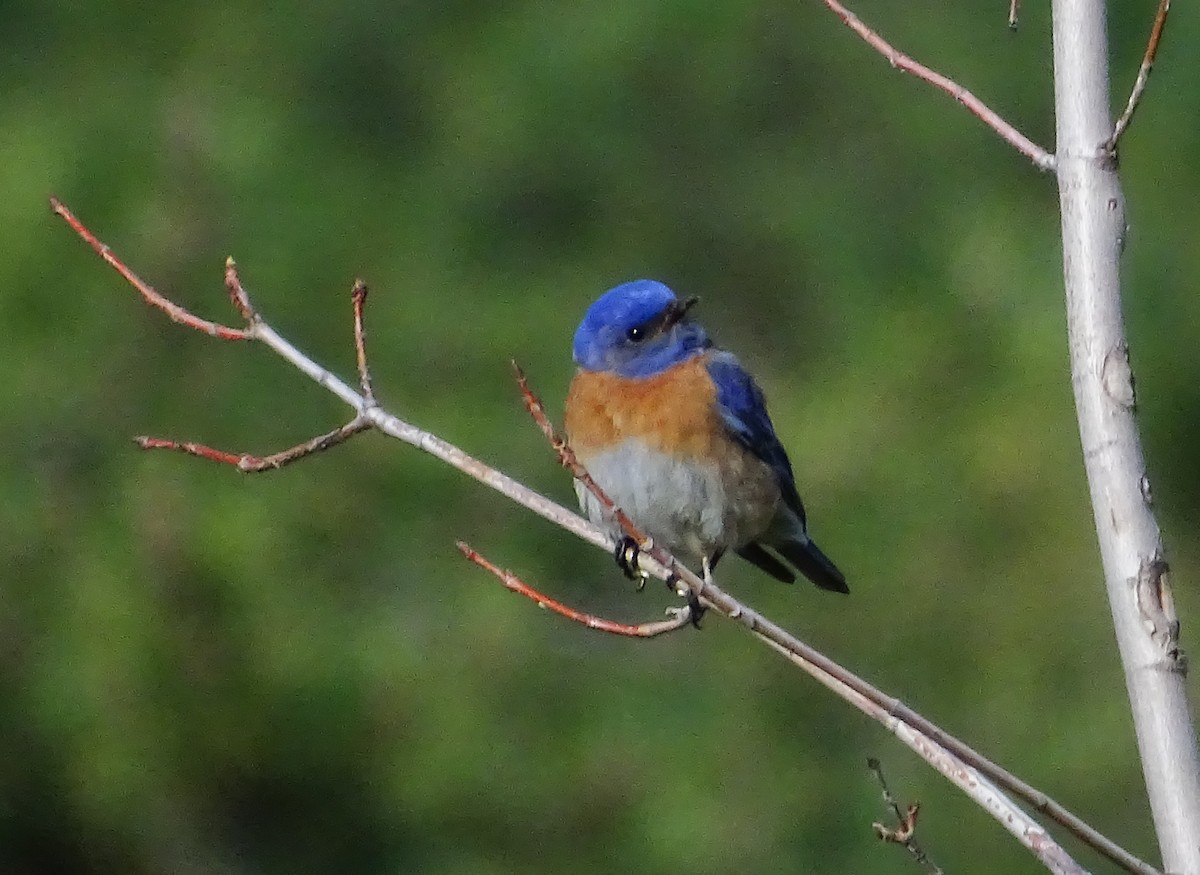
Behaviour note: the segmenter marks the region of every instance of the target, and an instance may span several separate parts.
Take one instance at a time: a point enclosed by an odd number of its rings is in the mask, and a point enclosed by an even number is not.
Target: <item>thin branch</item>
[[[50,204],[53,211],[67,222],[74,231],[106,262],[112,267],[153,306],[163,311],[173,321],[223,340],[237,341],[251,339],[255,336],[253,328],[237,329],[202,319],[164,297],[124,265],[111,251],[109,247],[94,236],[74,215],[69,209],[56,198],[50,197]]]
[[[506,588],[533,601],[539,606],[595,630],[628,637],[651,638],[683,628],[691,623],[691,613],[688,607],[668,609],[670,619],[633,625],[617,622],[579,611],[543,594],[525,583],[512,573],[495,565],[464,542],[460,541],[455,544],[467,559],[488,571],[499,579]]]
[[[364,309],[368,294],[368,287],[361,278],[356,280],[352,292],[354,319],[354,333],[357,365],[360,381],[360,387],[367,406],[376,406],[377,402],[374,393],[372,380],[369,370],[366,351],[364,315]]]
[[[920,716],[819,653],[681,565],[668,553],[640,535],[627,516],[618,509],[577,460],[567,443],[559,436],[545,416],[543,405],[528,385],[523,373],[514,365],[526,405],[558,455],[561,463],[581,480],[622,525],[626,533],[641,543],[649,558],[655,560],[666,573],[689,587],[706,606],[715,607],[720,613],[745,625],[751,633],[850,703],[877,720],[990,813],[1053,872],[1074,875],[1085,871],[1039,826],[1010,801],[984,775],[976,762],[964,761],[898,715],[900,711],[912,717]],[[922,722],[936,731],[937,736],[971,750],[922,718]],[[1012,777],[976,753],[973,758],[1002,775]],[[1142,864],[1146,875],[1158,875],[1153,868]],[[1086,832],[1092,829],[1080,822]],[[1113,844],[1100,835],[1101,841]]]
[[[1055,155],[1028,138],[968,90],[951,79],[925,66],[895,48],[837,0],[823,0],[826,6],[845,24],[884,57],[893,67],[911,74],[951,96],[1027,158],[1040,170],[1049,171],[1055,167]]]
[[[251,303],[247,294],[241,282],[234,259],[228,256],[225,265],[224,282],[232,304],[243,318],[247,325],[251,327],[261,319]],[[118,260],[114,265],[119,271],[124,268]]]
[[[57,198],[50,198],[50,207],[151,305],[164,312],[175,321],[205,333],[225,339],[258,340],[307,377],[357,411],[381,432],[422,450],[596,547],[609,551],[615,549],[611,539],[588,521],[466,453],[452,444],[377,407],[367,407],[365,398],[338,377],[308,357],[259,317],[247,299],[243,308],[236,299],[245,295],[235,269],[231,280],[228,261],[226,267],[226,284],[240,313],[250,313],[255,321],[246,331],[224,327],[225,333],[209,330],[211,324],[194,316],[166,299],[138,277],[103,244]],[[648,560],[647,570],[667,574]],[[240,455],[228,454],[239,459]]]
[[[224,451],[201,444],[140,435],[133,440],[143,449],[167,449],[233,466],[246,473],[257,473],[279,469],[311,454],[327,450],[372,427],[373,423],[360,412],[356,417],[341,427],[279,452],[265,456]],[[355,349],[364,409],[376,406],[367,361],[363,310],[367,294],[366,284],[360,279],[355,282],[352,292]],[[249,299],[232,258],[227,258],[225,268],[225,284],[233,304],[247,323],[247,338],[258,339],[260,327],[265,325]],[[126,278],[137,276],[104,246],[102,256]],[[197,327],[191,320],[195,318],[185,311],[186,325]],[[66,217],[69,213],[60,205],[55,210]],[[84,227],[71,215],[72,227]],[[145,284],[138,280],[134,284],[140,291]],[[170,304],[165,298],[154,292],[156,298]],[[160,306],[157,300],[148,297],[152,304]]]
[[[637,543],[642,551],[652,547],[652,541],[634,522],[607,494],[592,477],[585,467],[580,463],[566,440],[559,435],[546,414],[541,400],[532,390],[524,371],[514,359],[511,364],[527,410],[555,452],[561,465],[565,468],[592,493],[625,533]],[[679,564],[665,552],[660,559],[666,569]]]
[[[134,437],[134,442],[144,449],[167,449],[233,466],[246,473],[257,473],[279,469],[306,456],[329,449],[355,435],[371,428],[373,424],[365,418],[357,417],[344,426],[282,451],[262,457],[249,454],[232,453],[193,442],[183,442],[147,436]]]
[[[639,564],[643,572],[667,580],[676,580],[723,615],[737,620],[759,639],[850,703],[879,722],[994,816],[1053,872],[1074,875],[1084,872],[1050,836],[1002,793],[993,782],[1015,781],[1011,793],[1032,792],[1025,798],[1076,833],[1080,838],[1134,874],[1159,875],[1153,868],[1132,857],[1069,813],[912,711],[793,636],[740,601],[697,576],[660,547],[646,541]],[[421,449],[597,547],[612,552],[614,539],[591,523],[431,433],[418,428],[377,407],[368,407],[365,399],[336,376],[307,357],[260,318],[253,325],[253,336],[325,389],[337,396],[383,433]],[[143,284],[129,280],[148,302],[171,313],[143,291]],[[93,247],[114,267],[121,263],[104,248]],[[128,279],[133,274],[122,266],[116,269]],[[204,326],[183,321],[202,331]],[[77,231],[83,226],[72,222]]]
[[[1170,8],[1170,0],[1160,0],[1148,43],[1134,84],[1124,110],[1114,126],[1113,133],[1103,146],[1103,150],[1110,152],[1115,149],[1121,137],[1129,126],[1144,94],[1155,60]]]
[[[820,663],[805,658],[798,651],[779,642],[780,637],[789,637],[759,614],[743,614],[740,618],[756,637],[836,694],[882,725],[900,741],[928,763],[996,820],[1048,869],[1057,875],[1081,875],[1086,872],[1053,838],[1050,834],[1019,807],[979,769],[916,728],[883,708],[826,669],[828,659],[813,650]],[[720,601],[733,601],[720,592]],[[722,612],[726,609],[718,603],[717,610]]]
[[[884,841],[901,845],[910,853],[916,862],[932,875],[944,875],[943,870],[933,862],[915,840],[915,834],[920,807],[919,803],[911,803],[903,811],[891,792],[878,759],[869,757],[867,764],[879,783],[884,801],[896,818],[897,827],[889,828],[878,822],[874,822],[872,826],[879,838]]]

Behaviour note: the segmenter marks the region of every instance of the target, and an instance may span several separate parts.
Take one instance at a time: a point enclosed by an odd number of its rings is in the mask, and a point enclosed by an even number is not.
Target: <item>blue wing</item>
[[[770,466],[778,481],[784,503],[797,517],[801,529],[768,544],[820,588],[843,593],[849,592],[844,575],[807,535],[805,511],[796,490],[790,462],[774,431],[761,390],[732,354],[718,351],[710,356],[706,366],[716,388],[717,404],[721,417],[732,438]],[[776,558],[764,550],[761,543],[751,542],[736,549],[741,556],[781,580],[790,582],[795,578]]]
[[[795,486],[793,472],[787,455],[777,437],[767,411],[763,393],[752,377],[731,353],[721,351],[711,355],[707,363],[707,369],[716,389],[718,410],[731,436],[740,444],[771,467],[777,478],[785,504],[798,516],[803,528],[806,522],[804,509]]]

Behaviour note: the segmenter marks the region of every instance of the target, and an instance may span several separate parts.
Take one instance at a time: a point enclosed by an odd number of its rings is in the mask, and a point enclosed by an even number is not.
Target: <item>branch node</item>
[[[898,826],[893,829],[885,826],[879,822],[873,822],[872,826],[879,838],[886,842],[908,846],[914,837],[920,807],[919,803],[910,803],[900,817]]]
[[[1136,577],[1133,582],[1138,609],[1154,642],[1162,649],[1169,670],[1186,673],[1186,659],[1181,652],[1178,644],[1180,624],[1175,611],[1172,592],[1169,581],[1169,565],[1159,553],[1142,560]]]
[[[1136,389],[1128,345],[1122,341],[1111,347],[1105,355],[1101,368],[1101,380],[1106,395],[1115,403],[1125,409],[1132,411],[1136,409]]]
[[[1151,482],[1144,472],[1139,479],[1139,491],[1143,501],[1147,507],[1152,507],[1154,502],[1152,487]]]

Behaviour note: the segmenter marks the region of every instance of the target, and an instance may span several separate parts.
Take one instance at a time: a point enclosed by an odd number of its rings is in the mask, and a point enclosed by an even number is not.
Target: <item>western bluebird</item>
[[[578,368],[566,399],[564,427],[576,456],[612,500],[647,534],[686,564],[711,569],[728,548],[775,577],[789,583],[796,578],[784,560],[822,589],[848,593],[845,577],[809,537],[790,462],[775,433],[760,387],[732,354],[715,347],[702,326],[688,317],[695,298],[680,301],[664,283],[639,279],[610,289],[590,306],[574,337],[573,356]],[[580,504],[592,522],[615,530],[615,524],[593,495],[576,482]]]

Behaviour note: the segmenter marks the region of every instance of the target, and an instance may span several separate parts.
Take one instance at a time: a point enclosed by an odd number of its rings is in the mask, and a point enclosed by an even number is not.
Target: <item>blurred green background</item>
[[[899,796],[924,802],[919,838],[949,873],[1041,872],[1016,843],[883,732],[726,622],[648,643],[606,638],[534,609],[457,556],[458,537],[565,601],[612,616],[648,620],[673,601],[656,585],[637,595],[604,556],[413,449],[372,435],[280,473],[251,477],[195,459],[136,451],[128,438],[145,432],[260,453],[281,448],[345,421],[348,410],[260,347],[218,343],[153,313],[46,208],[56,193],[151,282],[204,315],[233,321],[221,285],[222,260],[232,253],[265,317],[317,360],[353,379],[348,292],[355,275],[372,283],[369,328],[378,393],[388,407],[568,504],[572,488],[522,410],[507,365],[516,356],[557,415],[571,373],[570,336],[589,301],[616,282],[647,275],[702,298],[703,321],[759,375],[794,463],[817,538],[852,581],[849,599],[776,583],[743,562],[722,565],[723,585],[1009,767],[1148,859],[1157,860],[1102,584],[1071,404],[1054,185],[950,99],[893,71],[816,2],[328,2],[303,5],[11,2],[0,3],[0,437],[7,452],[0,472],[0,871],[8,873],[912,873],[903,851],[876,842],[869,824],[885,814],[864,759],[880,756]],[[1146,102],[1121,151],[1131,224],[1125,299],[1150,467],[1188,646],[1197,641],[1200,502],[1200,237],[1200,94],[1193,62],[1200,18],[1186,3],[1175,11]],[[858,2],[854,8],[900,47],[960,80],[1047,147],[1053,140],[1048,9],[1027,3],[1020,32],[1008,33],[1003,2]],[[1113,8],[1114,102],[1132,83],[1155,3]],[[1095,873],[1114,869],[1068,842]]]

